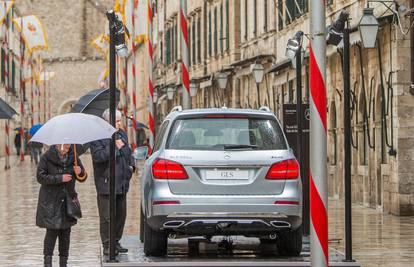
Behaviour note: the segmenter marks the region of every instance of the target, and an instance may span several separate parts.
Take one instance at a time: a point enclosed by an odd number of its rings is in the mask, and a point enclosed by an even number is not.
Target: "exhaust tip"
[[[271,221],[270,223],[273,227],[280,228],[291,228],[291,224],[289,222],[281,221]]]
[[[163,225],[164,228],[177,228],[182,226],[182,224],[183,226],[185,222],[183,221],[167,221],[169,222],[165,222]]]

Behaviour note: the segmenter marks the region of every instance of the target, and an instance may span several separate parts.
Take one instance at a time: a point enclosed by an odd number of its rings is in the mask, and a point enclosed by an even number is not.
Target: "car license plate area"
[[[205,175],[205,180],[209,181],[216,180],[248,180],[249,178],[249,171],[247,170],[241,170],[227,169],[224,169],[220,170],[206,170]]]

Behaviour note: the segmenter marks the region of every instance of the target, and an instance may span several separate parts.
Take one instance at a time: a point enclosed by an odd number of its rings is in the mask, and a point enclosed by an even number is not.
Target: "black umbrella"
[[[79,113],[83,113],[95,115],[101,117],[104,111],[109,108],[109,89],[97,89],[87,93],[87,94],[81,97],[78,101],[72,108],[71,112]],[[117,88],[116,93],[116,105],[118,105],[120,97],[120,92]]]
[[[11,119],[13,116],[17,114],[17,112],[6,102],[1,98],[0,99],[0,119]]]

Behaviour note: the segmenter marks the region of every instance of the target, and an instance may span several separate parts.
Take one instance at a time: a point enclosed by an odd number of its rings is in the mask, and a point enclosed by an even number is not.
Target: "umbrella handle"
[[[77,181],[81,182],[85,182],[88,176],[85,170],[85,174],[83,176],[79,176],[79,175],[75,173],[75,174]],[[76,145],[75,143],[74,146],[74,165],[77,166],[78,166],[77,158]]]

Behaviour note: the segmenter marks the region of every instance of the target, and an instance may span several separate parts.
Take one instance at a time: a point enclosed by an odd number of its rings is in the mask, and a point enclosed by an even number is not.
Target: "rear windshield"
[[[180,119],[176,120],[170,132],[166,147],[167,149],[188,150],[283,150],[287,148],[284,137],[278,123],[274,119],[249,118],[202,118]]]

